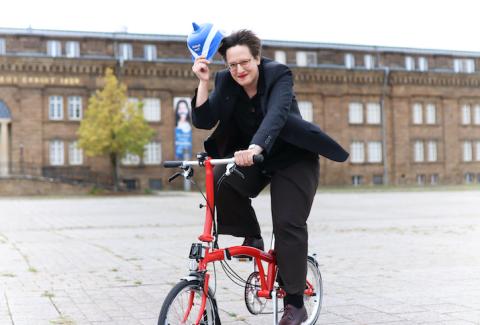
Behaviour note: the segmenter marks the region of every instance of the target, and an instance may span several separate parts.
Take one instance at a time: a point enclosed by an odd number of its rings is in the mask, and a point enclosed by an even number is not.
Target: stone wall
[[[0,178],[0,196],[49,195],[57,196],[62,195],[82,195],[86,194],[91,190],[92,186],[74,185],[49,180],[44,178],[26,178],[13,177],[9,178]]]

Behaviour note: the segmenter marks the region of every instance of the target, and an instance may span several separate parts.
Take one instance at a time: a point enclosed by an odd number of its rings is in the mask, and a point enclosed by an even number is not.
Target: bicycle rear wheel
[[[199,280],[182,280],[173,287],[165,299],[160,312],[158,323],[158,325],[170,325],[191,324],[195,324],[197,318],[199,313],[203,293],[203,289]],[[200,324],[205,325],[219,325],[220,323],[216,302],[209,289],[205,310],[201,319]]]
[[[301,324],[307,325],[311,325],[315,324],[319,317],[321,309],[322,304],[323,292],[323,286],[321,274],[316,261],[313,257],[309,256],[307,262],[307,288],[304,294],[304,304],[307,310],[308,318],[305,322]]]

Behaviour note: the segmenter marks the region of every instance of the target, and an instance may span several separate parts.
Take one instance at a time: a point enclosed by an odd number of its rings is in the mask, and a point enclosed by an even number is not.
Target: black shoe
[[[264,249],[264,244],[263,239],[262,237],[258,238],[252,237],[246,237],[243,242],[242,245],[243,246],[253,247],[263,251]]]
[[[308,317],[307,312],[305,306],[300,307],[302,308],[297,308],[291,304],[287,304],[284,308],[284,313],[279,323],[279,325],[300,325],[303,323],[302,322],[306,321]]]
[[[262,237],[258,238],[252,237],[246,237],[243,242],[241,246],[246,246],[256,248],[262,251],[264,250],[264,243]],[[237,259],[240,261],[247,261],[245,260],[251,261],[253,258],[251,256],[245,255],[238,255],[233,257]]]

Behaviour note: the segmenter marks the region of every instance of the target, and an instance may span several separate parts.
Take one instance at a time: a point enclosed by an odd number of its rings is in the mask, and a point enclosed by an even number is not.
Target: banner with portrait
[[[185,97],[174,97],[173,105],[175,113],[175,135],[174,139],[175,149],[175,159],[179,160],[183,160],[190,159],[192,155],[192,137],[191,114],[191,107],[190,109],[191,98]]]

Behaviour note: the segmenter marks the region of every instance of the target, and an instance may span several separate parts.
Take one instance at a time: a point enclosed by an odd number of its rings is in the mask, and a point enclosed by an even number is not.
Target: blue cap
[[[193,31],[188,35],[187,40],[187,46],[191,53],[194,61],[198,57],[204,55],[207,60],[211,60],[217,51],[220,46],[222,40],[225,36],[225,33],[219,30],[211,23],[207,23],[200,25],[193,23]]]

